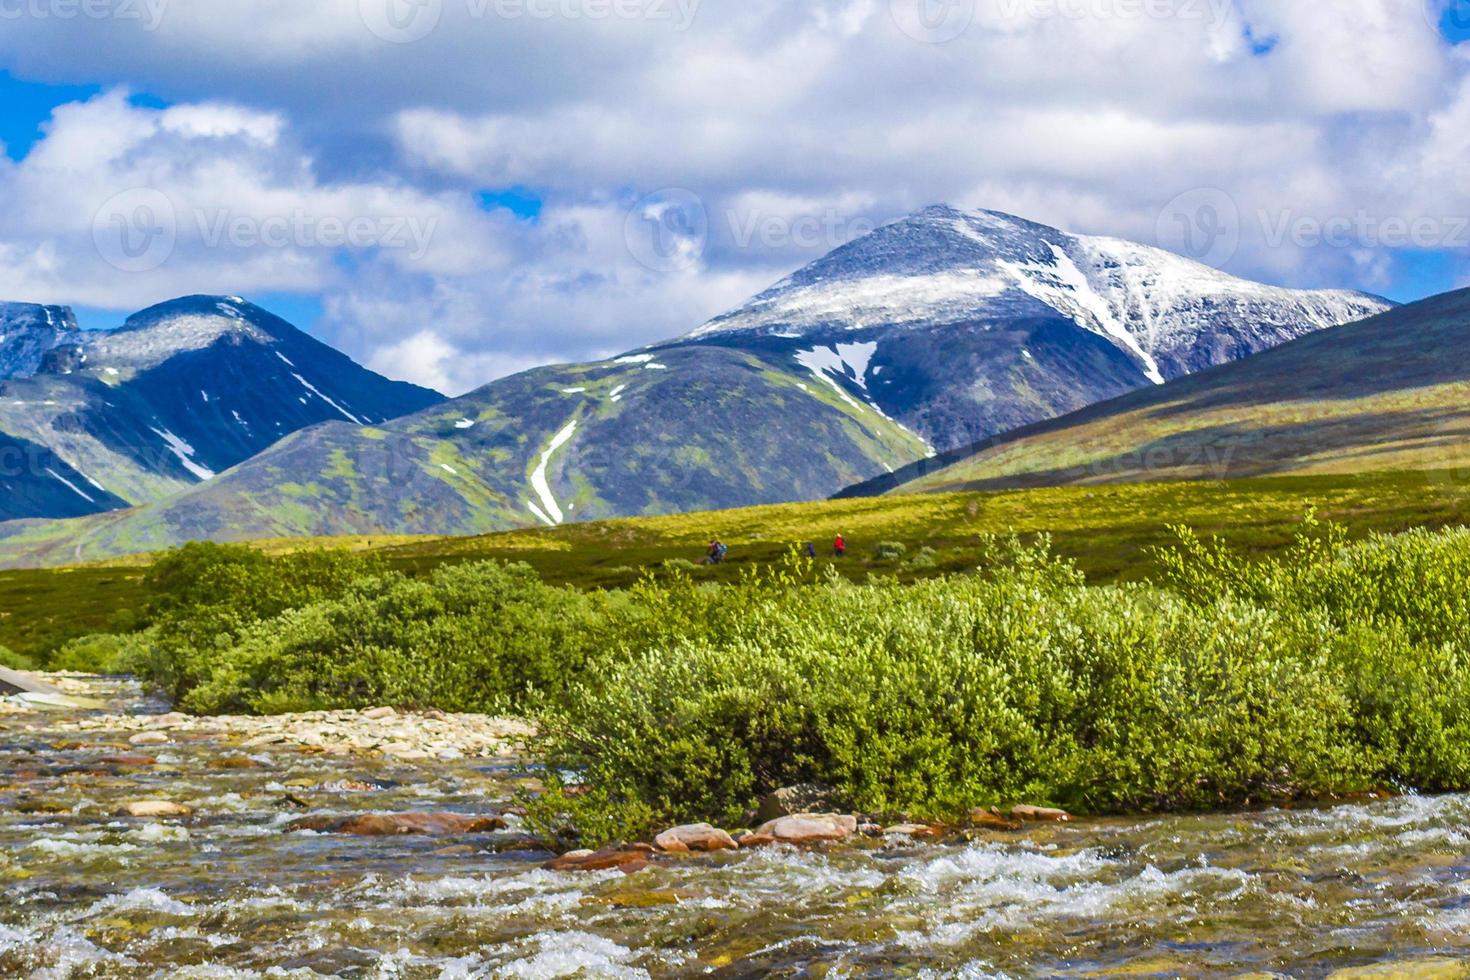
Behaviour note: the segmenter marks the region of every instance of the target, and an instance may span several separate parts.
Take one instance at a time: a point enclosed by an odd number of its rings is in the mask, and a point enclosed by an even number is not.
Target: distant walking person
[[[729,549],[717,539],[711,541],[706,554],[705,564],[714,565],[722,563]]]
[[[817,556],[816,548],[814,543],[808,542],[805,546],[804,553],[806,558],[815,559]]]
[[[845,539],[842,534],[838,534],[835,539],[833,547],[833,552],[835,557],[840,558],[845,557],[846,549]]]

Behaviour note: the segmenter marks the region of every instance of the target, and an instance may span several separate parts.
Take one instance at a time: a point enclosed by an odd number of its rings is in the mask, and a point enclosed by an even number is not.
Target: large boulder
[[[665,831],[657,836],[654,841],[655,847],[662,851],[671,853],[702,852],[737,849],[738,845],[728,833],[707,823],[697,823],[673,828]]]
[[[755,837],[770,837],[779,842],[795,844],[804,844],[843,840],[853,835],[857,830],[857,818],[851,815],[803,813],[784,816],[767,822],[755,830]]]

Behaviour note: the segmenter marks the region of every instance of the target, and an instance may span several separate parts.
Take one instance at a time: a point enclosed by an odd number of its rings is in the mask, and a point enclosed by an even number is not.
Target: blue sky
[[[602,356],[685,332],[866,229],[935,202],[1005,210],[1072,230],[1182,249],[1169,230],[1182,217],[1226,214],[1230,247],[1204,257],[1227,271],[1285,285],[1362,288],[1405,301],[1470,283],[1470,182],[1462,172],[1470,131],[1470,0],[1338,0],[1329,18],[1296,0],[1162,0],[1163,16],[1140,16],[1128,0],[954,0],[939,21],[916,16],[915,0],[635,0],[632,15],[609,19],[582,0],[502,8],[453,0],[333,0],[265,8],[258,0],[100,0],[93,16],[31,15],[0,21],[0,295],[73,305],[86,326],[111,326],[132,310],[187,292],[243,293],[385,372],[456,391],[537,363]],[[639,215],[668,200],[682,223],[674,252],[651,248]]]

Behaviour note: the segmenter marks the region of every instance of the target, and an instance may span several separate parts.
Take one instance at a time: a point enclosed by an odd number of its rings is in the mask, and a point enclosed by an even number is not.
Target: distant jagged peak
[[[17,302],[0,302],[0,379],[31,377],[40,370],[47,354],[58,346],[76,341],[79,330],[74,314],[69,307]]]
[[[33,303],[0,301],[0,333],[8,334],[18,330],[37,329],[50,329],[65,332],[76,331],[78,327],[73,311],[69,306],[39,304]]]

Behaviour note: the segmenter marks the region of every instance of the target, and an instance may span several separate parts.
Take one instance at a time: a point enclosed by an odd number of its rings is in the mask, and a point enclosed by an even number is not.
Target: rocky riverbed
[[[569,855],[552,866],[516,816],[517,752],[529,729],[515,721],[381,711],[324,713],[268,719],[193,719],[174,714],[127,681],[69,678],[58,686],[93,707],[45,710],[6,700],[0,706],[0,977],[351,977],[992,976],[1470,975],[1470,800],[1405,798],[1319,809],[1133,820],[1003,823],[972,828],[967,839],[918,825],[864,828],[848,815],[805,816],[759,827],[756,839],[712,827],[683,827],[619,856]]]

